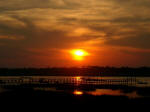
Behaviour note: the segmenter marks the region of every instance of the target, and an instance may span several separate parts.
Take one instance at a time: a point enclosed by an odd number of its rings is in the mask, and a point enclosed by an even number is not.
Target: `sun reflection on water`
[[[81,81],[81,77],[75,77],[76,81]]]
[[[72,93],[75,95],[83,95],[83,92],[78,90],[76,90]]]

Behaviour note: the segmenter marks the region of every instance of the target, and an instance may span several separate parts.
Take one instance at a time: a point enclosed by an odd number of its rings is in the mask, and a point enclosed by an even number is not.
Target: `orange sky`
[[[42,67],[87,66],[93,65],[102,66],[150,66],[150,27],[150,14],[149,16],[150,8],[150,1],[148,0],[89,0],[47,0],[43,2],[43,0],[0,0],[0,8],[1,12],[0,19],[0,67]],[[79,49],[83,50],[89,54],[85,56],[80,57],[80,61],[75,59],[74,55],[69,52],[74,49]]]

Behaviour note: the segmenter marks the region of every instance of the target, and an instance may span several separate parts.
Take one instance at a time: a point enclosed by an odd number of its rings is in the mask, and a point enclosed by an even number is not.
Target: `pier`
[[[102,77],[93,77],[95,78],[91,77],[0,77],[0,86],[11,86],[28,85],[32,86],[34,85],[42,87],[40,86],[46,86],[48,87],[54,85],[52,86],[56,85],[54,86],[63,85],[72,85],[76,86],[87,85],[121,85],[132,86],[136,86],[137,82],[136,77],[125,77],[121,79],[113,78],[115,79],[106,79]]]

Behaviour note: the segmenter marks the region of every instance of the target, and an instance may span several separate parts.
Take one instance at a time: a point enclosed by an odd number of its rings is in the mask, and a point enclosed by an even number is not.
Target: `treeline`
[[[118,68],[114,67],[106,67],[90,66],[91,67],[86,67],[78,68],[74,67],[68,68],[12,68],[14,69],[6,68],[0,68],[0,76],[145,76],[149,77],[150,75],[150,67],[142,67],[136,68],[122,67]]]

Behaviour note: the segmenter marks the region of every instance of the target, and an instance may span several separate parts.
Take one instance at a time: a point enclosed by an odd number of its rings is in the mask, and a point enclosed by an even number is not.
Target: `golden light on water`
[[[81,81],[81,77],[75,77],[77,81]]]
[[[79,61],[83,60],[85,56],[88,56],[90,54],[88,52],[82,49],[73,49],[75,50],[71,50],[71,54],[73,55],[73,59]]]
[[[75,95],[82,95],[84,93],[81,91],[76,90],[72,93]]]

